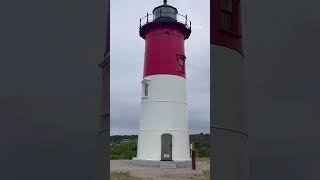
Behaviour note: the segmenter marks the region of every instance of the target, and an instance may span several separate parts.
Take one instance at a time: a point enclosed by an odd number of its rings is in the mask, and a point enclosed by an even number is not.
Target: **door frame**
[[[161,158],[160,156],[161,161],[171,161],[173,160],[172,156],[173,158],[173,135],[170,133],[162,133],[160,137],[161,147],[161,155],[160,153]],[[170,153],[171,157],[170,155],[170,160],[164,160],[163,157],[163,136],[165,135],[169,135],[171,138],[171,155]]]

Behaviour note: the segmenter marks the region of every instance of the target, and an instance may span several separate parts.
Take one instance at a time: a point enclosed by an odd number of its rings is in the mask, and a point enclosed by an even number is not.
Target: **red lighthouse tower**
[[[186,16],[180,15],[175,7],[168,5],[166,0],[164,0],[164,4],[153,9],[152,13],[147,15],[140,20],[140,35],[145,41],[145,53],[144,70],[142,84],[141,116],[139,123],[138,146],[137,157],[133,159],[137,164],[149,166],[191,167],[191,165],[187,110],[186,81],[186,57],[184,47],[184,41],[191,35],[191,23]]]
[[[167,5],[166,0],[165,0],[163,5],[159,6],[154,9],[152,14],[147,14],[147,16],[141,19],[140,24],[140,36],[146,41],[145,56],[144,73],[144,77],[157,74],[169,74],[178,76],[185,77],[185,72],[184,63],[186,58],[184,52],[184,40],[190,36],[191,32],[191,23],[186,16],[179,15],[177,9],[171,6]],[[178,64],[179,65],[178,59],[183,60],[180,62],[181,68],[180,70]]]

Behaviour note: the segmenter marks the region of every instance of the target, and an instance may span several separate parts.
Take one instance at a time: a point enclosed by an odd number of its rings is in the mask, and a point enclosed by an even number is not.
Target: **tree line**
[[[113,159],[131,159],[136,156],[137,150],[137,142],[138,136],[136,135],[125,135],[123,136],[117,135],[110,137],[110,158]],[[210,153],[210,134],[207,134],[201,133],[199,134],[194,134],[190,135],[190,141],[194,146],[196,153],[197,157],[208,157],[210,156],[209,151]]]

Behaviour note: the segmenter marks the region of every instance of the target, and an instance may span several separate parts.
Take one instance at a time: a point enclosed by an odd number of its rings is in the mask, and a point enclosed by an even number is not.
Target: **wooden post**
[[[196,155],[194,150],[192,150],[192,170],[196,170],[196,156],[195,158]]]

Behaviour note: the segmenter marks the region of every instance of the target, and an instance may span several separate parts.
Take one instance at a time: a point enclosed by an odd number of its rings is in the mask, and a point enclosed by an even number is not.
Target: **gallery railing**
[[[164,20],[168,20],[171,22],[177,22],[183,24],[187,29],[191,30],[191,22],[187,17],[187,15],[183,15],[175,13],[169,12],[161,12],[161,11],[157,13],[150,13],[152,14],[147,13],[147,15],[141,18],[140,19],[140,28],[145,25],[152,22]]]

